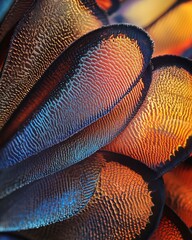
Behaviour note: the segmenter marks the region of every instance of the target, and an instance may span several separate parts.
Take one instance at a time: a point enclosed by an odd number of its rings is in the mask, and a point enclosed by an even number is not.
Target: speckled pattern
[[[142,164],[133,160],[129,159],[128,164],[125,165],[118,161],[118,155],[97,153],[98,160],[107,160],[103,166],[101,171],[99,180],[94,194],[87,206],[77,215],[65,221],[54,224],[47,227],[20,232],[21,235],[26,236],[33,240],[51,240],[55,239],[60,240],[66,239],[71,240],[98,239],[131,239],[147,239],[156,225],[161,214],[163,199],[162,184],[161,179],[157,180],[154,180],[154,176],[152,171]],[[124,163],[126,159],[125,156],[120,156],[120,157]],[[132,164],[134,164],[135,168],[132,168]]]
[[[32,181],[39,179],[55,172],[66,168],[80,161],[89,156],[113,139],[124,129],[142,103],[148,89],[149,82],[141,79],[128,95],[119,103],[115,107],[110,113],[105,116],[65,141],[58,144],[38,154],[27,159],[19,164],[4,170],[0,176],[0,198],[4,197],[17,189],[22,187]]]
[[[191,228],[192,226],[192,217],[191,219],[192,213],[192,166],[189,165],[185,163],[183,163],[176,168],[170,172],[164,175],[165,187],[166,191],[167,203],[179,216],[186,224],[187,226]]]
[[[93,0],[86,7],[81,0],[42,0],[36,2],[31,9],[20,22],[16,29],[8,55],[6,63],[4,67],[0,81],[0,127],[2,127],[6,122],[23,99],[47,68],[56,58],[63,51],[74,41],[83,35],[90,31],[101,27],[103,24],[108,22],[102,12],[98,9]],[[96,16],[99,15],[100,19]]]
[[[191,142],[188,142],[192,136],[192,129],[191,125],[192,121],[192,73],[189,60],[175,57],[158,57],[151,62],[154,64],[154,69],[152,72],[152,81],[145,100],[134,118],[127,127],[112,143],[105,147],[105,149],[127,155],[139,160],[146,164],[148,166],[156,170],[161,174],[169,169],[178,162],[187,157],[192,149]],[[178,154],[181,148],[183,149],[182,155]]]
[[[163,216],[158,227],[155,231],[150,238],[150,240],[191,240],[192,238],[192,236],[189,230],[185,224],[181,220],[170,208],[165,205]]]
[[[81,164],[74,165],[70,168],[47,177],[28,185],[5,198],[0,201],[0,231],[13,231],[43,226],[72,217],[85,207],[94,193],[95,189],[100,173],[102,166],[102,161],[96,161],[93,156],[91,159],[87,159],[81,162]]]
[[[102,28],[85,36],[77,41],[63,55],[62,54],[46,72],[42,79],[48,86],[51,81],[59,82],[49,96],[47,100],[38,106],[38,110],[34,113],[27,123],[19,129],[15,135],[0,152],[0,168],[11,166],[60,142],[66,139],[105,115],[132,89],[149,63],[152,52],[152,44],[150,39],[146,33],[134,26],[124,25],[120,27],[119,25]],[[65,66],[71,66],[67,70]]]

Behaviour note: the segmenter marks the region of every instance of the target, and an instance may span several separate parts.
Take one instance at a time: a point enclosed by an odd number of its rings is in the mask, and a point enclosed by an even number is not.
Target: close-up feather
[[[192,0],[186,0],[67,0],[0,0],[0,240],[171,240],[188,240],[192,239],[192,65]]]

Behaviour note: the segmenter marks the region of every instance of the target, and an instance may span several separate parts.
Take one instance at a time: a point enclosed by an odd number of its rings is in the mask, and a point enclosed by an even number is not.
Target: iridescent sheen
[[[103,165],[94,195],[90,200],[86,207],[78,214],[71,218],[61,222],[42,228],[25,231],[21,231],[20,235],[38,240],[50,240],[54,239],[61,240],[65,239],[69,240],[76,239],[80,240],[89,239],[115,239],[119,240],[124,239],[148,239],[154,229],[158,224],[162,214],[164,202],[164,192],[162,179],[156,179],[156,174],[144,165],[139,162],[125,156],[115,154],[98,152],[94,155],[96,156],[95,160],[103,163]]]
[[[188,157],[192,150],[192,64],[190,60],[174,56],[163,56],[152,59],[152,81],[146,97],[142,105],[133,119],[127,126],[125,130],[111,143],[103,149],[124,154],[139,160],[158,172],[161,175],[175,166],[180,162]]]
[[[115,106],[137,83],[149,63],[152,53],[152,43],[148,35],[143,31],[134,26],[124,25],[116,25],[112,26],[104,27],[84,36],[77,41],[61,55],[55,61],[45,73],[39,82],[39,87],[36,92],[37,98],[34,102],[35,109],[38,103],[38,109],[33,112],[32,116],[17,132],[14,136],[0,151],[0,168],[8,167],[17,163],[48,148],[65,140],[105,115],[111,111]],[[6,130],[1,136],[1,141],[7,138]],[[30,108],[34,109],[33,102],[33,98],[29,98],[32,102]],[[43,94],[41,90],[43,88],[49,95]],[[38,98],[38,93],[40,93],[40,101]]]

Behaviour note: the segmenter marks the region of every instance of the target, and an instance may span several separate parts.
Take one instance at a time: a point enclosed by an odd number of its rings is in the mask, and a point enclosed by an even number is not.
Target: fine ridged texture
[[[164,199],[163,183],[161,179],[155,180],[155,173],[139,162],[122,155],[106,153],[95,153],[99,161],[106,161],[102,168],[95,192],[89,203],[87,205],[79,214],[67,220],[47,227],[22,232],[18,233],[33,240],[58,240],[65,239],[69,240],[100,239],[147,239],[153,231],[159,221],[163,209]]]
[[[150,82],[151,77],[147,76],[146,79],[141,79],[135,87],[120,101],[110,113],[73,136],[67,140],[48,149],[36,155],[31,157],[20,163],[1,172],[0,179],[0,198],[5,196],[31,182],[68,167],[80,161],[89,156],[107,144],[117,136],[127,125],[134,115],[145,98]],[[150,69],[148,69],[149,75],[150,73]]]
[[[166,190],[166,200],[168,205],[172,208],[185,223],[188,227],[192,228],[192,174],[192,165],[189,164],[184,162],[184,163],[180,165],[176,168],[170,172],[164,175],[165,186]]]
[[[155,50],[154,54],[155,56],[165,54],[175,54],[175,52],[179,46],[183,44],[187,41],[192,39],[192,27],[191,29],[192,23],[192,2],[190,1],[188,2],[179,4],[163,16],[156,22],[151,26],[147,28],[146,29],[155,43]]]
[[[112,110],[115,106],[137,83],[149,63],[152,52],[152,43],[148,35],[143,31],[134,26],[124,25],[113,25],[96,30],[86,35],[77,41],[61,56],[53,64],[42,77],[43,84],[39,86],[49,89],[54,88],[50,93],[48,99],[38,106],[38,109],[34,112],[31,118],[19,129],[15,135],[2,149],[0,153],[0,168],[11,166],[58,143],[63,141],[105,115]],[[1,141],[8,135],[3,131]],[[34,105],[38,105],[38,98]],[[43,100],[40,96],[40,102]],[[53,85],[50,87],[52,81]]]
[[[0,24],[0,43],[6,35],[14,26],[23,16],[26,12],[32,5],[35,1],[36,0],[14,0],[12,5],[11,6],[9,10],[5,16],[3,20]]]
[[[63,0],[59,1],[45,0],[36,1],[31,9],[21,20],[16,28],[5,65],[2,74],[0,81],[0,93],[1,97],[0,102],[0,127],[1,129],[23,99],[51,63],[72,43],[77,39],[88,32],[98,28],[107,23],[106,17],[93,0],[89,2],[80,0]]]
[[[175,168],[171,171],[182,181],[183,185],[187,186],[192,189],[192,157],[188,158],[185,162],[181,164],[176,168]]]
[[[181,220],[169,207],[165,206],[163,214],[163,216],[158,227],[150,238],[150,240],[191,240],[192,238],[192,236],[189,230],[185,224]]]
[[[52,67],[48,73],[43,75],[39,82],[34,87],[17,109],[10,120],[2,130],[0,134],[0,143],[1,145],[5,143],[18,129],[23,122],[27,119],[46,98],[57,84],[60,81],[66,82],[69,81],[74,81],[74,79],[68,79],[72,76],[68,76],[71,74],[73,75],[73,71],[77,71],[81,72],[73,77],[80,78],[83,73],[83,67],[77,66],[78,65],[78,59],[80,60],[82,55],[86,51],[88,51],[91,46],[86,46],[91,40],[94,41],[93,46],[95,41],[89,34],[86,39],[86,44],[84,42],[85,40],[84,38],[76,43],[74,45],[71,51],[68,51],[68,57],[65,57],[66,51],[63,55],[62,62],[61,64],[58,60],[55,67]],[[112,76],[109,75],[109,73],[103,71],[99,72],[97,77],[97,72],[93,71],[93,74],[91,71],[87,70],[90,76],[86,76],[87,80],[91,81],[93,76],[100,78],[100,74],[105,74],[106,78],[105,81],[112,81]],[[151,46],[147,46],[150,48],[147,52],[149,53],[143,53],[145,59],[143,63],[145,69],[145,63],[149,62],[150,57],[146,55],[148,54],[150,55]],[[98,65],[101,64],[105,65],[109,61],[116,60],[111,58],[115,58],[112,53],[109,59],[102,59]],[[115,54],[126,58],[129,57],[128,52],[127,56],[123,56],[123,53],[118,52],[122,50],[116,46],[115,52],[116,50]],[[124,71],[118,70],[114,73],[119,75],[122,79],[126,77],[126,73],[124,77]],[[127,29],[128,33],[125,32],[125,35],[129,35],[134,34],[134,28],[130,27]],[[78,46],[84,44],[81,50],[75,54],[74,52]],[[147,43],[143,44],[141,39],[141,44],[140,48],[145,51],[144,48]],[[102,30],[95,34],[95,38],[97,39],[99,33],[102,34],[104,30]],[[88,54],[86,61],[80,61],[80,64],[86,64],[89,56]],[[142,68],[139,65],[143,59],[138,59],[138,69]],[[74,64],[76,65],[70,68],[66,67],[67,62],[69,66]],[[65,88],[69,87],[73,84],[66,83]],[[141,36],[139,37],[145,41],[143,34],[140,32]],[[73,55],[77,60],[72,60],[70,55]],[[122,47],[127,44],[125,43],[121,42]],[[128,62],[127,63],[125,59],[125,67],[127,67]],[[110,30],[108,29],[107,35],[110,34]],[[47,76],[51,71],[51,77]],[[96,40],[96,44],[99,44],[100,38],[97,43],[97,40]],[[99,84],[97,87],[98,91],[100,89]],[[93,57],[93,61],[98,59]],[[132,63],[130,59],[126,59],[131,63]],[[112,62],[109,68],[113,66]],[[56,73],[60,70],[60,74]],[[100,52],[99,55],[102,55],[102,52]],[[140,30],[135,29],[136,32]],[[134,45],[132,50],[134,52]],[[110,29],[114,29],[111,26]],[[70,109],[69,112],[73,112]],[[129,79],[131,76],[128,75]],[[134,79],[133,80],[133,86],[134,84]],[[104,33],[104,38],[106,37]],[[103,46],[105,43],[103,41]],[[78,70],[74,68],[77,67]],[[137,70],[135,68],[135,73]],[[68,75],[65,77],[66,73]],[[80,84],[76,86],[79,87]],[[116,95],[118,93],[118,89],[117,91]],[[126,31],[126,27],[124,30]],[[135,64],[134,62],[133,60],[133,64]],[[125,86],[121,86],[121,88],[123,87]],[[72,97],[71,95],[71,99],[73,99]],[[76,79],[79,80],[81,79]],[[118,60],[117,61],[118,64]]]
[[[104,149],[124,154],[132,157],[141,161],[151,168],[157,171],[160,175],[172,168],[177,164],[188,157],[192,150],[192,62],[183,58],[172,56],[163,56],[152,59],[152,65],[153,69],[152,74],[152,82],[146,97],[142,105],[133,119],[126,128],[114,141],[104,148]]]
[[[84,161],[67,169],[28,185],[5,198],[0,201],[0,231],[17,231],[17,230],[34,228],[47,225],[53,223],[66,219],[75,215],[85,207],[94,193],[102,166],[102,161],[98,161],[93,157]]]

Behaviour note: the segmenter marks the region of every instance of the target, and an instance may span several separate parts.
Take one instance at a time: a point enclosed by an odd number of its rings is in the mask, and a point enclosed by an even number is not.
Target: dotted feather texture
[[[0,150],[0,168],[11,166],[56,144],[63,141],[108,113],[131,90],[138,81],[149,62],[152,54],[152,42],[146,33],[134,26],[129,26],[123,25],[121,26],[115,25],[99,29],[84,36],[73,44],[69,49],[54,62],[42,77],[42,81],[46,83],[45,87],[51,82],[58,82],[50,93],[46,101],[39,105],[37,110],[33,113],[31,118],[26,122],[6,145]]]
[[[102,165],[102,163],[97,161],[93,158],[86,160],[80,164],[71,166],[72,167],[42,179],[24,187],[8,196],[0,200],[0,231],[14,231],[24,229],[28,229],[46,225],[55,222],[63,220],[76,214],[85,207],[95,191],[95,187],[99,176]]]
[[[142,103],[150,82],[141,79],[133,89],[125,97],[121,102],[117,104],[111,112],[102,118],[101,118],[67,140],[51,147],[34,156],[28,158],[20,163],[6,169],[0,174],[0,198],[1,198],[22,187],[29,183],[68,167],[80,161],[89,156],[106,144],[119,134],[127,125],[132,118],[132,116]]]
[[[152,59],[153,70],[152,73],[152,79],[150,87],[146,97],[142,105],[133,119],[127,126],[123,132],[111,143],[103,149],[124,154],[132,157],[141,161],[161,174],[170,169],[183,159],[184,160],[189,156],[192,149],[192,84],[191,61],[175,56],[164,56]]]
[[[190,240],[192,237],[192,235],[187,227],[175,213],[170,208],[165,205],[163,214],[162,218],[158,227],[152,235],[152,237],[150,237],[150,240]]]
[[[169,206],[173,209],[186,224],[190,229],[192,226],[192,221],[191,217],[192,213],[192,185],[191,181],[192,177],[192,168],[191,163],[189,164],[185,162],[184,163],[178,166],[178,167],[164,175],[165,186],[166,192],[166,201]],[[189,158],[190,160],[191,162],[191,158]]]
[[[95,154],[95,161],[102,161],[102,167],[94,194],[85,208],[80,213],[69,219],[46,227],[20,232],[23,236],[30,237],[30,239],[42,240],[47,239],[55,239],[56,235],[58,240],[63,239],[143,239],[147,239],[153,231],[154,227],[158,224],[163,209],[164,199],[163,184],[162,179],[155,180],[156,174],[144,165],[128,157],[109,153],[98,153]]]
[[[72,43],[77,39],[88,32],[98,28],[107,23],[107,19],[104,15],[92,0],[85,4],[80,0],[70,1],[72,0],[51,1],[44,0],[40,1],[37,1],[21,20],[17,26],[12,39],[10,48],[2,74],[0,84],[0,127],[2,128],[6,122],[23,99],[51,63]]]
[[[178,54],[190,57],[191,39],[191,25],[192,1],[183,1],[169,0],[164,3],[160,1],[90,0],[44,0],[40,1],[30,0],[14,0],[6,14],[0,21],[0,240],[89,240],[112,239],[143,240],[191,240],[192,236],[189,228],[192,228],[191,184],[192,132],[192,61],[186,58],[170,55],[151,58],[165,52],[169,54]],[[147,32],[136,26],[128,24],[112,24],[121,21],[135,22],[145,28]],[[152,39],[156,41],[154,49]]]

